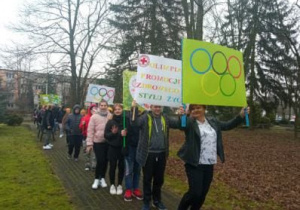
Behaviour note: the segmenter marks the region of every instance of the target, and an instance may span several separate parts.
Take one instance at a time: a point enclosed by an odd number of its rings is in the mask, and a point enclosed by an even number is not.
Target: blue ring
[[[98,88],[94,86],[90,89],[90,92],[94,97],[98,92]],[[92,92],[92,91],[95,87],[97,90],[97,91],[94,95]]]
[[[200,74],[204,74],[211,69],[212,63],[212,59],[210,54],[206,49],[202,48],[197,48],[199,49],[194,50],[191,55],[190,58],[190,63],[191,67],[196,73]],[[202,71],[202,72],[196,69],[193,65],[192,61],[193,55],[198,51],[203,51],[208,55],[210,63],[208,67],[205,71]]]

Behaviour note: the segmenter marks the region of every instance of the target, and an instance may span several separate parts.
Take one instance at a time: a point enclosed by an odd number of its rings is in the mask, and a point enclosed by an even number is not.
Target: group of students
[[[233,129],[244,121],[245,113],[251,111],[248,109],[242,109],[239,115],[227,122],[221,122],[214,118],[205,117],[206,106],[191,104],[187,110],[180,108],[179,115],[171,117],[163,114],[163,107],[154,105],[151,105],[151,110],[140,115],[135,102],[133,102],[131,111],[123,115],[123,108],[121,104],[114,104],[112,113],[109,112],[107,101],[100,101],[99,106],[93,105],[88,108],[88,113],[83,118],[80,114],[80,106],[74,106],[73,113],[68,115],[65,124],[65,128],[69,145],[68,156],[70,159],[75,148],[74,159],[77,161],[83,139],[86,143],[85,148],[86,155],[89,156],[94,152],[96,157],[95,178],[91,188],[96,190],[100,186],[103,188],[107,187],[105,176],[108,164],[109,163],[110,194],[115,195],[119,195],[123,194],[122,182],[125,176],[125,186],[124,201],[131,201],[133,196],[143,201],[143,205],[142,210],[149,210],[151,205],[160,210],[167,209],[162,201],[161,195],[161,191],[164,181],[164,174],[169,151],[169,128],[182,130],[185,134],[185,139],[181,148],[178,152],[178,156],[183,160],[188,181],[189,189],[183,196],[178,206],[178,210],[199,210],[203,204],[213,178],[213,168],[217,161],[217,155],[223,163],[225,161],[221,131]],[[142,168],[143,174],[143,196],[139,188],[140,172]],[[185,125],[181,123],[183,114],[188,114]],[[115,181],[116,168],[118,168],[117,185]],[[90,162],[90,157],[86,159]]]

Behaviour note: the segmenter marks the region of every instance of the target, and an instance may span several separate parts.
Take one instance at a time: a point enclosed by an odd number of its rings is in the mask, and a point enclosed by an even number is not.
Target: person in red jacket
[[[96,167],[96,161],[94,152],[91,150],[88,152],[86,152],[86,143],[87,131],[89,123],[91,117],[95,112],[97,108],[95,104],[89,106],[87,111],[89,112],[82,118],[79,126],[82,132],[83,138],[83,150],[85,153],[85,170],[87,171]]]

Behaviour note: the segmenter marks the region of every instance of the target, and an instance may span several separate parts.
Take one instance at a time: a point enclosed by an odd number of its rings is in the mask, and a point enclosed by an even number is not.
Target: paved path
[[[115,196],[109,194],[109,187],[105,188],[100,188],[96,190],[91,189],[91,186],[94,179],[94,171],[84,171],[84,164],[83,155],[82,150],[78,162],[71,160],[67,159],[67,148],[65,139],[64,137],[60,139],[57,137],[55,142],[51,142],[54,144],[54,148],[51,150],[45,150],[44,152],[49,159],[53,167],[54,173],[59,177],[70,196],[72,201],[77,209],[82,210],[141,210],[143,202],[138,200],[134,199],[130,202],[126,202],[123,200],[123,196],[117,195],[113,195]],[[164,188],[162,195],[162,199],[168,209],[169,210],[176,210],[180,198],[172,193],[165,189]],[[42,147],[42,142],[39,142],[41,149]],[[34,125],[30,126],[34,129]],[[109,178],[106,178],[107,183]],[[142,185],[140,184],[140,185],[142,189]],[[124,188],[124,182],[123,185]]]

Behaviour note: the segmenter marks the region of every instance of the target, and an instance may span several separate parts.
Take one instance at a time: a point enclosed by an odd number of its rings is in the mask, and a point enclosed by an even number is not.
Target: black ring
[[[213,54],[212,59],[212,67],[213,71],[219,75],[222,75],[226,73],[224,72],[226,72],[228,68],[227,59],[224,53],[220,51],[217,51]],[[216,70],[214,67],[214,56],[218,53],[219,53],[223,55],[225,59],[226,65],[226,67],[224,71],[220,73],[217,71]]]

